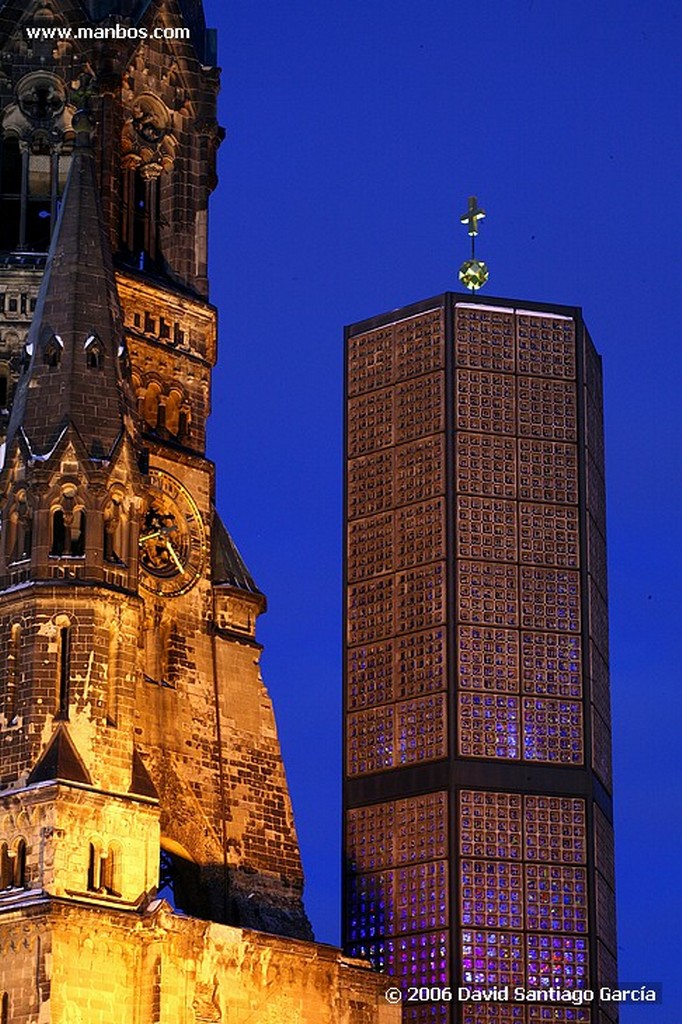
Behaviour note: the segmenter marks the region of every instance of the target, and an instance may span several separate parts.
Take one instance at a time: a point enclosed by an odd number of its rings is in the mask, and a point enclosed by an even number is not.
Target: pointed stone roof
[[[264,595],[257,587],[229,533],[223,523],[216,509],[213,509],[213,515],[211,536],[212,570],[212,582],[217,585],[224,585],[259,596],[264,600]]]
[[[133,748],[131,785],[129,791],[132,794],[151,798],[158,799],[159,795],[146,767],[137,749]]]
[[[32,770],[28,778],[29,784],[56,780],[71,781],[91,785],[91,778],[72,741],[65,727],[60,725]]]
[[[101,210],[87,115],[81,113],[74,118],[76,140],[69,174],[27,342],[30,365],[18,385],[7,435],[8,449],[20,430],[33,455],[43,456],[49,453],[70,423],[77,431],[90,458],[108,458],[121,435],[127,399],[118,353],[122,342],[122,317],[116,286],[110,246]]]

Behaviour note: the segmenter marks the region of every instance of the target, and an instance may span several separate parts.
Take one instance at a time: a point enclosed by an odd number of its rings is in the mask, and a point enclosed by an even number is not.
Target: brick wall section
[[[10,720],[6,704],[0,707],[0,730],[2,734],[0,789],[24,785],[30,772],[58,726],[58,621],[64,616],[71,624],[71,668],[69,712],[66,726],[95,786],[123,793],[130,788],[132,764],[132,731],[130,727],[134,711],[140,625],[140,600],[121,597],[114,608],[108,591],[55,587],[27,595],[18,601],[15,595],[0,596],[0,630],[4,644],[14,624],[22,626],[16,677],[15,720]],[[110,686],[116,687],[119,728],[107,723],[108,690]],[[115,679],[108,663],[112,628],[120,640]],[[7,697],[9,666],[5,658],[0,666],[0,697]]]
[[[134,390],[143,427],[153,436],[179,444],[201,454],[205,448],[206,421],[210,413],[210,371],[216,360],[217,340],[216,312],[213,306],[193,300],[170,289],[163,289],[129,273],[119,273],[116,278],[125,316],[125,332],[132,372]],[[156,406],[169,407],[172,395],[179,396],[179,412],[184,414],[187,425],[183,431],[174,431],[167,414],[162,425],[157,418]],[[153,393],[156,400],[148,402]]]

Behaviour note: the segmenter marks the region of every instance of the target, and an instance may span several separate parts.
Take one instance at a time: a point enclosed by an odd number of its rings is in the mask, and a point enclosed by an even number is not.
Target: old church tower
[[[270,699],[260,677],[255,623],[266,604],[214,508],[214,467],[204,454],[216,349],[216,311],[208,301],[207,214],[221,132],[215,116],[218,85],[214,37],[206,29],[200,0],[5,0],[0,6],[0,440],[2,447],[0,490],[0,1023],[187,1024],[197,1021],[359,1022],[393,1019],[373,975],[314,943],[303,907],[301,863]]]

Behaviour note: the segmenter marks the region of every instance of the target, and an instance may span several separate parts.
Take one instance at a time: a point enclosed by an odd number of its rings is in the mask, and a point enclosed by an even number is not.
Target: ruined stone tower
[[[255,623],[266,604],[214,508],[214,466],[205,458],[205,432],[216,347],[216,312],[207,299],[207,213],[221,133],[216,120],[218,71],[200,0],[45,0],[0,3],[0,133],[0,440],[3,444],[0,499],[0,1022],[222,1022],[247,1020],[266,1001],[273,1020],[364,1022],[378,999],[376,980],[366,971],[339,972],[340,954],[313,946],[302,902],[302,870],[271,703],[260,676]]]

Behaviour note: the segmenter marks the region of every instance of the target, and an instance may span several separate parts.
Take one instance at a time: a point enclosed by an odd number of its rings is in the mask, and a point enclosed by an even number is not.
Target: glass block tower
[[[578,308],[447,294],[347,327],[345,634],[344,939],[348,953],[368,957],[407,993],[409,986],[583,990],[616,983],[601,365]],[[609,1005],[510,1001],[505,1002],[404,1003],[404,1021],[455,1024],[610,1023]]]

